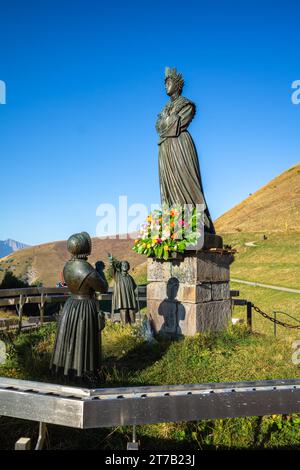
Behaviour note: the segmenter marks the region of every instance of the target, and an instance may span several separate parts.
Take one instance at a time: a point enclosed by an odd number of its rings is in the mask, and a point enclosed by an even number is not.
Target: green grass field
[[[284,337],[274,338],[263,333],[249,333],[243,325],[232,327],[227,331],[219,334],[199,334],[194,337],[175,341],[160,339],[156,345],[150,345],[144,342],[137,328],[108,323],[103,334],[103,358],[102,379],[98,386],[149,385],[232,381],[300,377],[300,367],[292,363],[292,339]],[[147,426],[139,426],[137,431],[143,449],[175,449],[262,448],[271,448],[278,447],[291,448],[300,446],[300,419],[299,415],[287,416],[239,418],[176,424],[169,423]],[[11,339],[6,364],[0,367],[0,376],[46,381],[54,381],[47,370],[55,336],[55,325],[48,325],[37,331],[25,333]],[[124,449],[130,433],[129,427],[83,431],[49,425],[49,448],[54,449],[107,448],[112,449]],[[10,418],[0,417],[0,449],[12,449],[18,437],[25,436],[36,437],[37,425],[29,422]]]
[[[231,268],[231,277],[238,279],[263,283],[271,285],[300,289],[300,234],[296,232],[281,232],[265,233],[267,239],[263,240],[262,233],[250,233],[224,234],[224,242],[238,250]],[[260,287],[246,285],[231,281],[231,289],[240,290],[240,298],[249,300],[271,316],[275,310],[285,312],[293,316],[300,322],[300,294],[289,293]],[[255,331],[269,335],[274,335],[274,328],[272,323],[254,312],[253,317],[253,327]],[[284,337],[288,339],[300,339],[300,330],[290,330],[278,326],[277,331],[278,338]],[[233,317],[245,318],[245,307],[235,307]],[[279,313],[277,318],[292,324],[296,324],[296,322]],[[257,246],[246,246],[245,243],[253,241]]]
[[[239,298],[248,300],[272,317],[274,311],[282,311],[288,313],[298,320],[300,325],[300,294],[294,294],[253,286],[249,286],[235,282],[231,282],[231,289],[239,290],[240,294]],[[253,327],[254,331],[266,335],[274,335],[274,327],[272,322],[264,318],[253,310]],[[281,326],[277,326],[277,337],[289,339],[300,339],[300,329],[288,329]],[[235,306],[233,309],[233,317],[242,319],[246,323],[246,307],[242,306]],[[283,314],[277,314],[278,319],[287,323],[297,325],[297,321],[292,320]]]
[[[265,233],[267,239],[263,240],[263,233],[252,233],[223,234],[224,242],[230,245],[239,252],[235,255],[235,260],[231,268],[231,276],[239,279],[264,283],[279,286],[300,289],[300,232],[275,232]],[[245,246],[246,242],[255,242],[256,246]]]

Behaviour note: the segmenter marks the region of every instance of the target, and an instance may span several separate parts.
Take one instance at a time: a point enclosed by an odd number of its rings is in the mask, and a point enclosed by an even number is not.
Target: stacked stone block
[[[183,256],[182,260],[173,259],[168,261],[163,261],[152,258],[148,259],[147,311],[156,333],[191,336],[198,332],[213,331],[219,331],[226,328],[231,319],[230,282],[230,265],[233,260],[233,255],[225,250],[220,252],[189,252]],[[172,295],[172,285],[174,290]]]

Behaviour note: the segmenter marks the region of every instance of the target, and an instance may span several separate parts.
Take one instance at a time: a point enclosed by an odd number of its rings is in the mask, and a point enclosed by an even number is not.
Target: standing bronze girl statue
[[[86,232],[82,232],[69,237],[67,244],[68,250],[72,255],[71,260],[66,263],[63,272],[64,279],[71,293],[65,304],[59,324],[50,366],[55,371],[70,377],[82,377],[88,379],[94,379],[101,365],[100,332],[104,326],[104,318],[99,309],[99,305],[95,297],[95,292],[105,293],[108,287],[105,278],[100,276],[98,272],[88,263],[87,259],[91,252],[92,245],[90,236]]]

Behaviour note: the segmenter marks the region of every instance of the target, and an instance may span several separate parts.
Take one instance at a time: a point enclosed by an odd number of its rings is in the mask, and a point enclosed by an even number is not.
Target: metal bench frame
[[[46,423],[83,429],[160,423],[169,422],[191,421],[237,417],[300,413],[300,379],[223,383],[131,387],[115,388],[90,389],[57,385],[37,382],[0,378],[0,415],[40,422],[40,430],[37,448],[43,447],[46,430]]]

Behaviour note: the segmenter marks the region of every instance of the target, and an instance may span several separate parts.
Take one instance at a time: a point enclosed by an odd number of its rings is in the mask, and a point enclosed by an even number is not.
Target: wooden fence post
[[[18,331],[21,332],[22,326],[23,309],[26,299],[26,297],[22,294],[20,294],[19,303],[19,304],[17,307],[16,305],[19,318],[18,323]]]
[[[40,324],[43,325],[44,321],[44,314],[45,304],[44,293],[42,293],[41,296],[41,302],[39,306],[40,314]]]
[[[250,331],[252,331],[252,303],[248,301],[247,302],[247,326]]]

